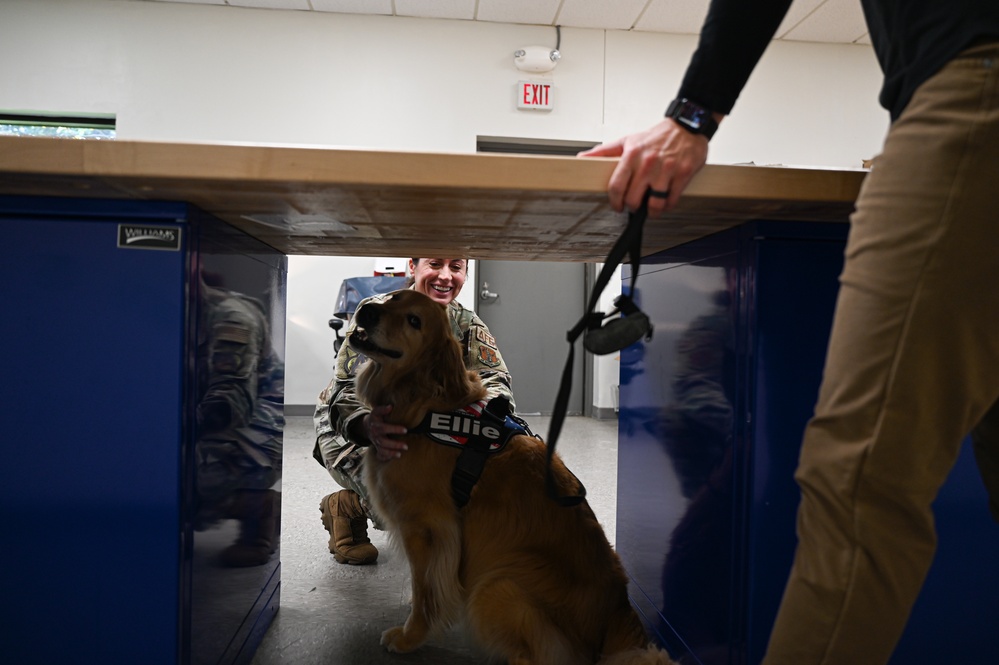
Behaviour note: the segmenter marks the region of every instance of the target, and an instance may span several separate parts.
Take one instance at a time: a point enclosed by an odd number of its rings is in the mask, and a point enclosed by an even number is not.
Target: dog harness
[[[429,412],[417,428],[410,431],[424,434],[435,442],[462,449],[451,478],[452,495],[459,509],[467,504],[472,490],[481,476],[488,455],[501,452],[511,437],[521,434],[536,437],[524,420],[511,414],[509,400],[504,397],[496,397],[489,401],[482,400],[451,412]]]

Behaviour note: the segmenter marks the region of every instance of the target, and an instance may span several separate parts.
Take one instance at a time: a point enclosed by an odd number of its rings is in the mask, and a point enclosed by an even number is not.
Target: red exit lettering
[[[525,81],[519,83],[519,91],[517,103],[518,108],[543,109],[552,109],[551,84]]]

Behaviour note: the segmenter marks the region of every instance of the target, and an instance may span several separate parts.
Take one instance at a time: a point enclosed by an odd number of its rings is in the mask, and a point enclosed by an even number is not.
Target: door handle
[[[489,291],[489,287],[488,282],[483,282],[482,287],[479,296],[482,301],[486,302],[497,299],[499,296],[499,294]]]

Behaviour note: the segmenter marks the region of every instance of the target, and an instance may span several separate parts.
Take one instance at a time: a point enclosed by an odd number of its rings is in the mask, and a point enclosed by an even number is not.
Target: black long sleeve
[[[861,0],[876,55],[885,76],[884,83],[879,99],[882,105],[890,111],[893,121],[899,117],[918,87],[963,50],[977,42],[999,42],[999,0]]]
[[[863,6],[875,52],[885,76],[880,101],[894,120],[899,116],[916,89],[953,57],[972,44],[981,41],[999,41],[999,0],[859,0]],[[678,94],[716,112],[728,114],[788,10],[792,0],[712,0],[697,48],[688,67]]]
[[[698,46],[689,65],[678,94],[714,111],[726,114],[730,113],[738,96],[780,24],[790,5],[792,0],[712,0],[701,33]]]

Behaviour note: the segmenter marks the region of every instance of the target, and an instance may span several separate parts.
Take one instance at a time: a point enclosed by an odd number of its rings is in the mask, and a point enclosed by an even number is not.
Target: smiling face
[[[447,305],[458,296],[467,276],[467,260],[459,258],[420,258],[415,261],[410,259],[410,269],[414,279],[415,289],[427,295],[436,302]]]

